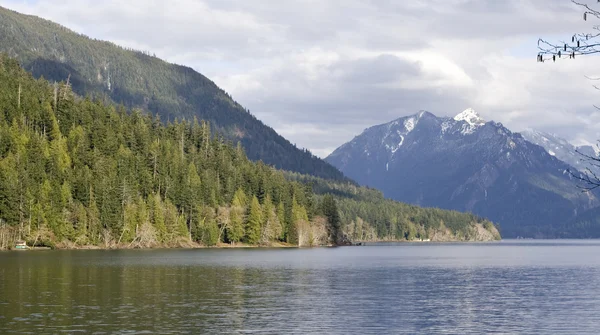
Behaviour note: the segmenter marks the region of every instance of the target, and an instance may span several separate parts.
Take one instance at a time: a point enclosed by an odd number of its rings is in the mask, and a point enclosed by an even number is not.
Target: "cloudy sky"
[[[537,38],[542,37],[557,41],[569,39],[573,33],[590,31],[594,22],[583,22],[581,9],[566,0],[280,0],[173,0],[169,1],[147,0],[0,0],[0,6],[43,17],[95,38],[109,40],[121,45],[151,52],[171,62],[188,65],[212,79],[255,115],[298,146],[308,148],[323,157],[370,126],[425,110],[440,116],[452,116],[472,106],[484,119],[501,122],[515,131],[531,128],[556,133],[577,144],[594,143],[600,138],[600,113],[592,104],[600,105],[600,94],[584,76],[600,76],[600,55],[551,63],[535,63]],[[580,0],[595,5],[596,0]]]

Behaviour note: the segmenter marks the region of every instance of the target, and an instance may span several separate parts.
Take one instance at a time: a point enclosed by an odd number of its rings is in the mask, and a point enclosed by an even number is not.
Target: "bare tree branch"
[[[600,178],[597,172],[595,172],[589,167],[594,167],[600,170],[600,157],[596,156],[592,156],[584,153],[578,150],[575,151],[588,163],[588,167],[585,168],[582,172],[576,171],[568,170],[568,173],[575,179],[584,184],[582,185],[577,185],[578,188],[582,189],[583,192],[589,192],[594,190],[600,188]]]
[[[537,56],[537,62],[543,62],[549,60],[554,61],[564,59],[573,59],[577,56],[600,53],[600,39],[596,39],[600,36],[600,25],[596,25],[591,28],[597,32],[590,33],[577,33],[571,36],[571,41],[561,41],[557,43],[552,43],[542,38],[538,39],[538,46],[539,52]],[[583,19],[587,21],[588,17],[594,17],[600,20],[600,11],[592,8],[587,4],[572,0],[570,1],[584,10]]]
[[[548,60],[555,62],[562,59],[574,59],[578,56],[600,53],[600,25],[593,25],[591,33],[577,33],[571,36],[571,41],[561,41],[557,43],[552,43],[544,39],[540,38],[537,43],[539,51],[537,57],[537,62],[544,62]],[[583,171],[567,170],[571,177],[582,183],[577,186],[584,192],[589,192],[600,188],[600,177],[598,174],[600,170],[600,157],[588,155],[576,150],[576,151],[588,165]],[[574,0],[570,1],[583,9],[583,20],[593,17],[600,20],[600,10],[596,10],[586,3]],[[591,81],[600,81],[600,77],[596,77],[584,76]],[[592,85],[595,89],[600,90],[600,85]],[[600,152],[600,148],[597,144],[596,152]],[[596,109],[600,110],[600,106],[593,105]],[[600,0],[595,1],[600,4]]]

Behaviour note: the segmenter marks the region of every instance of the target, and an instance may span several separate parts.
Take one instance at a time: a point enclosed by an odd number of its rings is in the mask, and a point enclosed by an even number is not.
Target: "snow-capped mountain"
[[[543,148],[528,141],[518,133],[514,133],[499,123],[486,121],[472,109],[467,109],[453,118],[439,117],[425,111],[366,129],[363,133],[334,151],[326,160],[359,183],[380,189],[386,196],[396,200],[427,206],[469,211],[488,218],[500,224],[503,236],[555,236],[553,229],[564,221],[570,220],[579,212],[598,206],[600,202],[593,194],[582,194],[567,171],[572,167],[546,152]]]
[[[600,168],[590,163],[589,159],[585,156],[600,158],[599,154],[598,147],[590,146],[582,146],[576,147],[564,139],[556,135],[531,129],[526,130],[521,132],[524,138],[533,143],[543,147],[551,155],[563,161],[580,171],[584,171],[589,168],[595,173],[600,172]]]
[[[485,124],[485,120],[479,116],[480,115],[471,108],[469,108],[457,115],[453,118],[455,121],[464,121],[467,123],[470,130],[473,131],[479,127]]]

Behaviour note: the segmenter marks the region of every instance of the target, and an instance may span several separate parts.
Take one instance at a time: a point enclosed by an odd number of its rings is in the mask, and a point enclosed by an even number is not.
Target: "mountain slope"
[[[590,164],[589,159],[584,156],[599,158],[599,154],[593,146],[581,146],[577,147],[573,145],[566,140],[556,135],[543,132],[531,129],[526,130],[521,132],[522,136],[529,141],[544,148],[550,154],[570,165],[577,170],[582,171],[589,168],[596,174],[600,173],[600,168],[594,165]]]
[[[228,243],[269,244],[284,241],[299,245],[315,245],[341,240],[340,228],[352,237],[371,240],[424,238],[462,240],[487,240],[500,238],[493,223],[470,214],[415,207],[384,199],[379,192],[359,187],[349,181],[341,182],[277,170],[262,163],[249,161],[242,148],[225,143],[218,137],[212,137],[206,124],[188,121],[159,123],[147,114],[122,110],[74,95],[68,85],[60,85],[55,99],[54,87],[44,80],[36,80],[19,66],[18,62],[0,53],[0,249],[13,246],[16,239],[26,239],[29,243],[70,247],[89,244],[105,246],[142,247],[188,245],[192,242],[213,245],[222,242]],[[336,193],[337,201],[325,201],[331,193]],[[338,216],[337,224],[327,221]]]
[[[112,43],[92,39],[69,30],[57,24],[37,17],[25,15],[0,7],[0,51],[18,60],[26,70],[38,77],[43,77],[52,81],[66,81],[68,77],[74,91],[80,95],[91,95],[131,107],[136,107],[159,115],[163,121],[185,118],[190,120],[195,117],[208,121],[216,130],[235,142],[240,141],[250,159],[263,161],[278,168],[339,180],[344,179],[343,175],[333,167],[305,150],[299,149],[253,116],[208,78],[188,67],[171,64],[141,52],[125,49]]]
[[[600,206],[589,210],[577,216],[576,218],[565,224],[561,231],[560,238],[596,238],[600,237]]]
[[[549,237],[557,236],[557,228],[585,210],[596,206],[600,203],[595,196],[582,194],[575,186],[567,171],[570,166],[550,155],[541,147],[526,141],[520,134],[512,132],[499,123],[484,121],[474,110],[469,109],[453,118],[439,118],[428,112],[424,112],[366,129],[363,133],[334,151],[326,160],[363,185],[368,185],[382,190],[388,198],[424,206],[430,206],[471,212],[486,217],[499,224],[504,237],[526,236]]]

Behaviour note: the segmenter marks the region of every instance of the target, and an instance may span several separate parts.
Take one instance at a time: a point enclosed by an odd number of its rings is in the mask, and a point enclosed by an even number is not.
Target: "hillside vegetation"
[[[17,59],[23,67],[37,78],[43,77],[51,81],[65,81],[69,78],[73,91],[82,96],[92,96],[96,98],[149,112],[153,115],[159,115],[162,121],[172,121],[177,118],[191,121],[196,117],[210,123],[213,128],[228,139],[241,142],[250,160],[260,160],[277,168],[339,180],[346,179],[337,169],[303,149],[299,149],[251,114],[208,78],[188,67],[168,63],[146,53],[123,48],[109,42],[92,39],[49,21],[33,16],[25,15],[0,7],[0,50]]]
[[[337,182],[311,176],[301,175],[294,173],[286,173],[288,179],[311,185],[318,199],[325,194],[331,194],[336,199],[344,232],[349,238],[355,241],[396,241],[420,239],[463,241],[488,240],[492,239],[497,240],[501,238],[496,226],[490,221],[469,213],[433,208],[425,208],[391,200],[384,198],[383,193],[375,189],[357,186],[351,183]],[[481,228],[490,233],[481,234]]]
[[[241,146],[235,146],[211,130],[208,122],[196,120],[163,123],[145,113],[105,104],[101,101],[75,96],[67,83],[55,84],[35,79],[21,68],[16,60],[0,54],[0,248],[9,246],[17,239],[26,239],[30,244],[69,247],[93,245],[105,247],[135,246],[139,247],[205,245],[241,242],[256,245],[284,242],[294,245],[313,245],[334,244],[342,241],[344,232],[351,238],[365,240],[426,238],[440,232],[457,240],[478,239],[475,233],[480,225],[497,234],[493,225],[472,215],[434,209],[424,209],[383,199],[381,193],[346,182],[337,182],[280,171],[264,164],[250,161]]]

